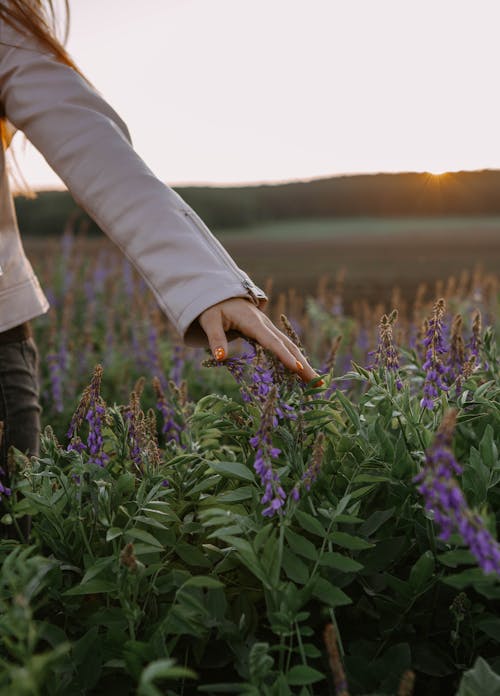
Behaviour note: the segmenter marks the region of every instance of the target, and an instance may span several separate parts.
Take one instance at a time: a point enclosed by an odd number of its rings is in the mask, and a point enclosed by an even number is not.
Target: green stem
[[[81,518],[79,516],[78,521],[79,528],[83,539],[83,541],[86,549],[93,561],[95,559],[94,554],[90,545],[84,526],[83,526]]]

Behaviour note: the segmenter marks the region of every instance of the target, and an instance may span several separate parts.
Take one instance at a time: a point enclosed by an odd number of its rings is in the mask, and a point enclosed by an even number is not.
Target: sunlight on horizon
[[[500,168],[500,144],[496,135],[500,109],[494,88],[500,48],[496,37],[500,8],[493,0],[477,0],[472,11],[467,3],[424,1],[412,4],[383,0],[373,4],[358,0],[316,0],[306,6],[301,0],[211,0],[142,0],[140,13],[135,0],[69,0],[73,16],[68,49],[89,78],[128,124],[136,149],[159,178],[172,185],[269,183],[378,172],[430,172],[437,176],[450,171]],[[35,188],[53,188],[63,185],[32,147],[18,157],[27,181]]]

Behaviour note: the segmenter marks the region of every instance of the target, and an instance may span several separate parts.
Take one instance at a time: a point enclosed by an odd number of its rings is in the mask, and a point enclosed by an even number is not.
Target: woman
[[[285,366],[308,381],[318,376],[292,342],[261,311],[268,298],[235,263],[193,210],[172,190],[157,179],[132,149],[127,128],[120,118],[84,78],[52,31],[53,9],[50,0],[0,0],[0,99],[4,148],[0,153],[0,418],[5,423],[0,455],[0,465],[5,466],[5,456],[9,444],[36,455],[39,435],[39,414],[35,348],[28,322],[48,310],[47,301],[23,251],[9,189],[4,153],[10,124],[24,132],[66,184],[74,197],[133,263],[152,290],[160,306],[187,344],[208,344],[217,361],[227,357],[227,339],[239,334],[250,337],[276,354]]]

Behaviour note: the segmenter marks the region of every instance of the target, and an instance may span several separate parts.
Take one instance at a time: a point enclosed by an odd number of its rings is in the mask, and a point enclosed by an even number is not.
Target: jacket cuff
[[[243,285],[236,282],[234,286],[226,286],[222,288],[214,288],[212,292],[206,293],[198,297],[185,308],[177,323],[178,330],[185,344],[194,347],[209,347],[207,336],[198,321],[198,319],[201,313],[210,307],[225,300],[237,297],[249,300],[257,307],[262,310],[268,302],[268,299],[264,292],[250,280]],[[229,335],[227,340],[231,340],[231,335]]]

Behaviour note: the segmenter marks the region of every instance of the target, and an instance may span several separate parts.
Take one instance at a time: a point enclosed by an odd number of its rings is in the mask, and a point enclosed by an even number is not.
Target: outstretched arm
[[[266,296],[237,265],[196,214],[173,190],[162,183],[150,170],[132,148],[126,126],[105,100],[76,72],[53,57],[30,36],[25,35],[2,22],[0,26],[0,99],[8,119],[27,136],[65,183],[74,197],[116,244],[144,277],[165,314],[188,343],[206,343],[205,331],[213,348],[213,340],[225,347],[225,339],[220,332],[233,328],[271,348],[290,369],[296,361],[295,353],[264,314],[258,311],[266,302]],[[305,380],[316,374],[306,365]]]

